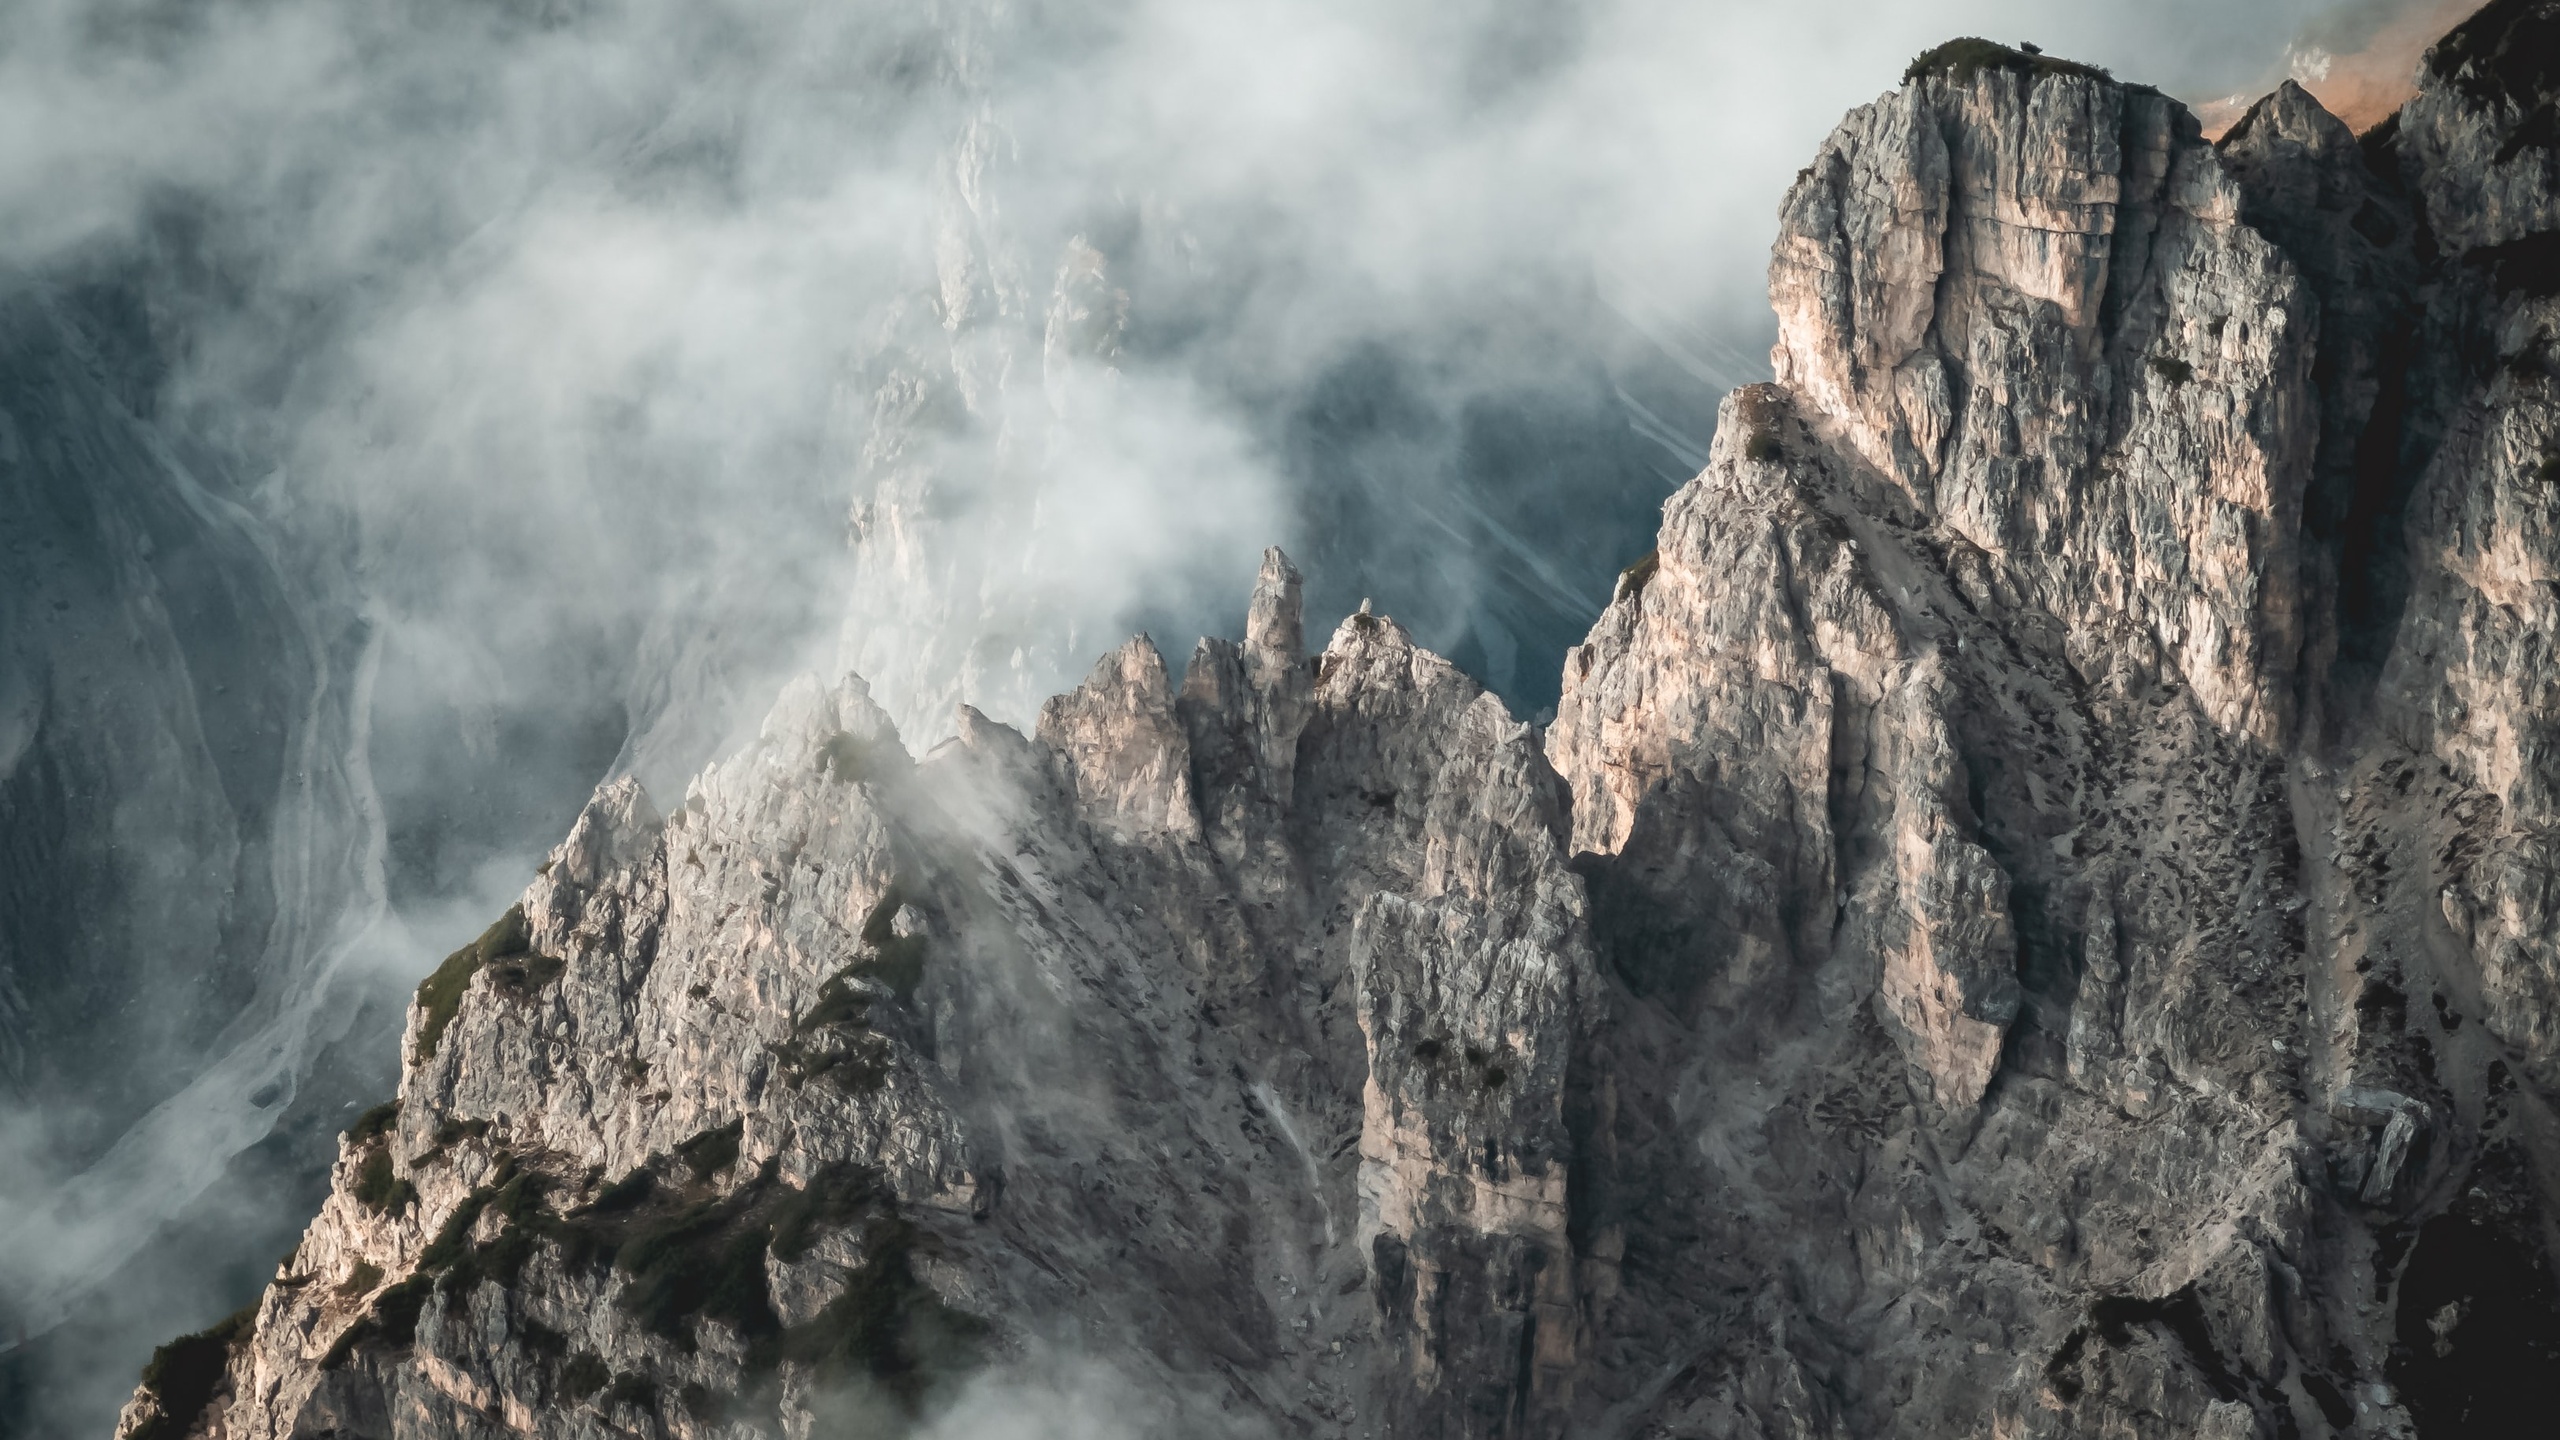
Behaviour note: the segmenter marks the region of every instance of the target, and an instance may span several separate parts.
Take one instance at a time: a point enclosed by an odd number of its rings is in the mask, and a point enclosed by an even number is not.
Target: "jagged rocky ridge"
[[[1546,734],[1365,610],[1304,659],[1295,571],[1269,557],[1243,644],[1203,641],[1178,685],[1145,639],[1116,650],[1027,737],[963,711],[958,738],[912,760],[859,682],[795,685],[750,748],[697,779],[668,818],[627,782],[600,792],[520,907],[420,991],[400,1103],[349,1132],[329,1205],[237,1331],[179,1347],[126,1413],[127,1435],[815,1434],[908,1416],[1061,1353],[1101,1360],[1203,1427],[1345,1435],[2466,1435],[2552,1412],[2560,1323],[2549,1258],[2555,1184],[2554,729],[2547,646],[2560,610],[2552,131],[2560,5],[2499,0],[2439,45],[2401,118],[2361,140],[2288,85],[2212,145],[2173,101],[2078,66],[1964,41],[1846,120],[1788,196],[1772,267],[1778,381],[1730,397],[1713,454],[1564,672],[1564,702]]]
[[[1678,476],[1653,462],[1714,413],[1666,357],[1627,357],[1628,329],[1587,294],[1516,308],[1490,334],[1456,312],[1338,354],[1237,343],[1236,266],[1281,242],[1201,249],[1222,223],[1142,177],[1068,216],[1045,206],[1076,156],[1009,127],[1021,57],[1068,65],[1016,7],[972,3],[917,14],[912,44],[881,37],[893,75],[825,64],[821,95],[900,96],[874,117],[929,141],[936,202],[900,247],[913,267],[863,265],[887,292],[794,373],[836,381],[743,406],[707,445],[671,444],[639,414],[708,403],[654,365],[618,380],[581,368],[617,400],[523,428],[465,404],[492,454],[440,475],[441,444],[340,448],[377,306],[279,298],[272,242],[340,209],[328,185],[182,187],[152,202],[153,219],[0,281],[0,453],[0,785],[0,1094],[37,1118],[0,1136],[0,1430],[103,1431],[171,1314],[199,1323],[252,1297],[324,1192],[338,1129],[394,1079],[409,938],[441,936],[497,875],[511,888],[606,773],[635,775],[664,795],[744,736],[825,629],[916,746],[947,736],[957,700],[1021,721],[1129,624],[1098,615],[1183,613],[1232,589],[1253,548],[1131,565],[1096,563],[1087,482],[1139,472],[1111,458],[1178,368],[1186,417],[1252,416],[1256,464],[1205,466],[1288,504],[1272,516],[1338,595],[1375,587],[1413,627],[1524,711],[1553,703],[1554,658],[1605,600],[1613,570]],[[437,9],[390,20],[421,38],[368,51],[394,72],[425,55],[480,84],[470,46],[497,60],[623,43],[610,15],[486,17]],[[626,143],[574,148],[670,201],[666,166],[723,185],[729,142],[668,148],[662,127],[726,113],[683,79],[625,111]],[[445,263],[481,275],[487,210],[396,226],[356,287],[378,297]],[[884,138],[860,123],[831,131],[830,153],[866,166]],[[1435,361],[1451,353],[1542,356],[1533,376]],[[365,168],[333,133],[322,170],[363,189]],[[395,364],[404,395],[444,393],[432,371]],[[439,300],[421,318],[476,328]],[[806,109],[785,85],[768,117]]]

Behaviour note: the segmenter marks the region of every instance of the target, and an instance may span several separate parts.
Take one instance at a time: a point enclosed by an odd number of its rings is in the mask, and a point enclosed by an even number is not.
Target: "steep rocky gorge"
[[[410,1015],[401,1097],[347,1133],[329,1202],[252,1313],[166,1350],[122,1432],[232,1436],[865,1434],[1001,1396],[1034,1407],[1060,1364],[1099,1364],[1160,1404],[1163,1433],[1443,1436],[2445,1436],[2489,1432],[2560,1402],[2560,1303],[2550,1263],[2560,1172],[2554,624],[2560,620],[2558,3],[2498,0],[2438,45],[2401,116],[2360,138],[2288,85],[2212,144],[2175,101],[2062,60],[1957,41],[1843,122],[1788,195],[1771,266],[1777,381],[1729,396],[1712,455],[1564,670],[1562,704],[1543,732],[1365,607],[1307,656],[1297,570],[1267,556],[1242,643],[1202,640],[1178,680],[1143,636],[1110,654],[1027,735],[963,709],[954,738],[914,757],[859,680],[795,683],[749,747],[658,804],[627,780],[600,791],[515,909],[426,983]]]

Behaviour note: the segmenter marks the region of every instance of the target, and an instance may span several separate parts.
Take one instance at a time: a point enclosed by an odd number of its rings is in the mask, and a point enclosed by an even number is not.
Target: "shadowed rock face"
[[[1172,1429],[1367,1436],[2456,1436],[2548,1415],[2560,1354],[2550,1251],[2560,1057],[2550,636],[2560,624],[2555,288],[2517,258],[2544,233],[2519,134],[2554,102],[2546,76],[2510,64],[2555,7],[2498,4],[2445,42],[2397,130],[2358,140],[2288,87],[2210,147],[2171,101],[2058,61],[1958,46],[1843,123],[1787,200],[1772,266],[1779,381],[1728,398],[1710,464],[1666,505],[1660,543],[1565,664],[1557,721],[1544,733],[1365,609],[1305,658],[1295,569],[1267,557],[1243,642],[1201,641],[1179,683],[1143,637],[1110,654],[1026,736],[963,710],[955,739],[913,759],[860,682],[795,684],[750,747],[698,777],[668,815],[628,782],[601,791],[514,914],[420,992],[400,1109],[349,1132],[330,1201],[241,1333],[197,1346],[221,1367],[200,1416],[146,1387],[124,1429],[248,1436],[814,1433],[919,1414],[1065,1353],[1101,1361],[1166,1401]]]

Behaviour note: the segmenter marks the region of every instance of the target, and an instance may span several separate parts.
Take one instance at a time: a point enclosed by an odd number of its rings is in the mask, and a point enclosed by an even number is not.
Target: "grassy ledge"
[[[496,965],[501,987],[519,998],[556,980],[566,966],[563,960],[531,953],[528,928],[521,904],[512,907],[477,939],[453,953],[418,987],[417,998],[422,1014],[415,1059],[422,1062],[436,1054],[443,1034],[456,1015],[473,979],[482,969]]]
[[[1916,57],[1904,71],[1903,83],[1934,77],[1948,78],[1960,84],[1969,83],[1986,71],[2007,71],[2024,75],[2031,79],[2058,76],[2072,76],[2102,80],[2113,79],[2106,69],[2024,51],[1978,37],[1961,37],[1938,46]]]

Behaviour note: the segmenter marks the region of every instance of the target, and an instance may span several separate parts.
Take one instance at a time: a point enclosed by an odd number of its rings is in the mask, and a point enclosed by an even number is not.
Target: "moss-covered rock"
[[[388,1136],[395,1130],[402,1103],[395,1099],[370,1108],[361,1114],[345,1133],[349,1144],[359,1145]]]
[[[1616,589],[1620,598],[1631,598],[1640,595],[1660,568],[1660,556],[1658,548],[1648,552],[1620,572]]]
[[[191,1430],[225,1378],[233,1349],[246,1337],[259,1308],[254,1302],[202,1331],[180,1337],[157,1348],[143,1369],[140,1384],[156,1400],[157,1409],[133,1435],[132,1440],[179,1440]]]
[[[443,1034],[457,1014],[472,979],[491,959],[523,953],[529,948],[528,931],[521,904],[511,908],[480,937],[451,954],[419,987],[416,996],[421,1012],[415,1058],[422,1061],[436,1054]]]
[[[419,1198],[412,1183],[400,1176],[387,1146],[379,1146],[369,1151],[360,1165],[352,1195],[362,1207],[376,1214],[396,1214]]]

